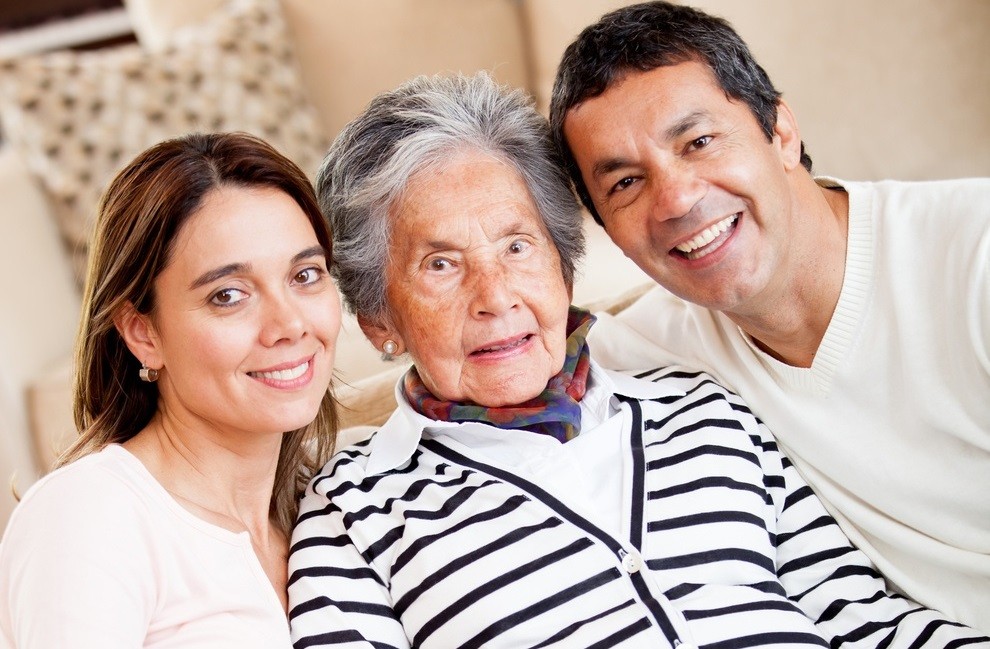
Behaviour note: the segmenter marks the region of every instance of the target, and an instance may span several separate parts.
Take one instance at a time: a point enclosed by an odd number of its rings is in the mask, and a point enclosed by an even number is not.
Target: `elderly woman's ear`
[[[371,341],[375,348],[390,356],[396,356],[406,351],[401,337],[389,321],[387,316],[373,317],[357,314],[358,323],[366,337]]]

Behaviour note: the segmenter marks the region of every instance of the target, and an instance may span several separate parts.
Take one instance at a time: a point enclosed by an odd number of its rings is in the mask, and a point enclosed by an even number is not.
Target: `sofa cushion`
[[[328,142],[305,95],[277,0],[233,0],[206,22],[175,32],[169,46],[158,54],[147,54],[135,45],[95,52],[58,52],[0,62],[0,118],[7,136],[47,191],[80,278],[84,271],[85,252],[98,197],[116,170],[143,149],[160,140],[192,131],[243,130],[262,136],[310,173],[315,171]]]
[[[530,88],[520,6],[515,0],[367,0],[356,2],[316,0],[281,0],[308,94],[317,108],[325,131],[333,136],[376,95],[416,75],[489,70],[500,81],[515,87]],[[141,45],[151,48],[160,47],[179,27],[203,20],[218,0],[125,0]]]
[[[71,445],[78,435],[74,422],[72,398],[72,357],[66,357],[32,382],[27,394],[30,428],[33,434],[33,445],[41,472],[50,470],[56,458]]]
[[[161,52],[167,48],[175,38],[177,32],[186,27],[206,22],[212,14],[222,10],[226,0],[124,0],[125,6],[136,37],[144,49],[150,52]]]
[[[333,135],[358,114],[373,97],[416,75],[460,72],[471,73],[483,69],[491,71],[496,79],[513,87],[529,88],[524,41],[518,5],[512,0],[369,0],[329,3],[322,0],[282,0],[287,21],[294,38],[306,87],[319,110],[325,128]]]
[[[39,467],[32,439],[28,433],[30,419],[25,396],[32,382],[55,363],[70,355],[78,317],[79,297],[68,263],[63,254],[54,221],[44,217],[47,213],[46,198],[23,165],[23,161],[8,146],[0,146],[0,291],[3,303],[0,319],[0,479],[21,494],[38,478]],[[16,501],[10,489],[0,489],[0,534]],[[67,392],[60,397],[67,408],[70,402]],[[26,220],[23,215],[34,216]]]

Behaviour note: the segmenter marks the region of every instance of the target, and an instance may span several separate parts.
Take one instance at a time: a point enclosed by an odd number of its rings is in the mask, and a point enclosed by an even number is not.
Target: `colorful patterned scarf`
[[[436,420],[456,422],[475,421],[506,429],[522,429],[549,435],[563,443],[576,436],[580,430],[581,414],[580,401],[585,393],[590,366],[590,355],[586,337],[596,318],[589,312],[572,306],[569,310],[567,328],[566,355],[562,370],[550,379],[545,390],[534,399],[513,406],[491,407],[440,400],[427,389],[414,366],[404,376],[405,395],[412,406],[419,413]]]

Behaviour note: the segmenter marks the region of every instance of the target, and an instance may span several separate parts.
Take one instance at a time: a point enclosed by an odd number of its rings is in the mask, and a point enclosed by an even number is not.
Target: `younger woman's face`
[[[165,415],[224,434],[256,434],[279,433],[303,427],[314,419],[331,380],[336,339],[340,328],[340,306],[337,291],[327,272],[327,259],[307,216],[292,198],[279,190],[264,188],[223,187],[208,195],[199,210],[190,217],[177,235],[169,264],[155,281],[155,307],[149,323],[158,358],[142,360],[150,366],[161,366],[159,407]]]

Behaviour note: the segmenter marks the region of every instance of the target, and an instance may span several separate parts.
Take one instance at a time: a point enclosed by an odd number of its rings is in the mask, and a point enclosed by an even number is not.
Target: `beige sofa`
[[[829,3],[800,3],[789,0],[702,0],[695,3],[730,19],[747,39],[795,111],[818,172],[853,179],[892,177],[911,179],[990,174],[990,72],[990,4],[982,0],[914,0],[891,4],[883,0],[834,0]],[[529,90],[545,110],[556,64],[565,45],[585,25],[623,1],[608,0],[280,0],[304,92],[323,138],[310,143],[318,149],[375,94],[415,74],[490,69],[503,82]],[[4,304],[0,328],[0,477],[23,491],[45,470],[57,450],[74,434],[69,393],[72,345],[79,307],[78,261],[66,252],[65,242],[75,237],[53,207],[58,186],[18,145],[0,146],[0,291]],[[381,362],[351,319],[346,319],[338,349],[338,386],[349,425],[378,422],[390,409],[391,385],[401,368]],[[140,43],[142,62],[176,55],[191,29],[219,18],[227,0],[127,0],[127,6]],[[575,302],[615,310],[647,284],[647,278],[611,246],[601,229],[588,222],[589,254],[575,289]],[[15,503],[5,486],[0,492],[0,530]],[[4,123],[10,140],[15,126]]]

